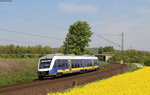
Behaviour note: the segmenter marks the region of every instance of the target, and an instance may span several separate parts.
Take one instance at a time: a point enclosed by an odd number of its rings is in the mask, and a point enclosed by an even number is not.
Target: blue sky
[[[0,2],[0,44],[3,45],[12,44],[29,46],[27,45],[48,45],[52,47],[58,47],[62,45],[68,31],[69,25],[70,25],[79,20],[86,21],[89,23],[94,33],[92,37],[92,42],[90,42],[90,47],[110,46],[114,46],[116,50],[121,48],[117,46],[100,38],[98,35],[100,35],[120,45],[121,43],[121,36],[115,35],[102,35],[105,34],[120,34],[123,32],[125,36],[124,43],[125,43],[124,48],[127,49],[131,49],[146,50],[150,51],[150,44],[148,43],[150,40],[149,35],[150,37],[150,0],[12,0],[12,2]],[[40,35],[43,37],[36,37],[31,35],[27,35],[4,31],[4,29],[11,31],[23,32],[23,33]]]

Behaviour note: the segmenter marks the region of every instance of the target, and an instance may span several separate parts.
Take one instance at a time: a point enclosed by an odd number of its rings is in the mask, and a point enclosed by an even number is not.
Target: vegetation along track
[[[51,92],[55,92],[61,89],[64,89],[73,87],[73,82],[74,82],[78,85],[80,85],[94,81],[110,77],[114,75],[122,73],[128,69],[128,66],[124,64],[123,65],[119,64],[112,64],[114,63],[110,64],[101,68],[100,70],[87,73],[81,74],[68,75],[64,77],[60,78],[50,79],[43,80],[41,81],[39,80],[27,83],[16,84],[16,85],[0,87],[0,95],[47,95],[47,93]]]

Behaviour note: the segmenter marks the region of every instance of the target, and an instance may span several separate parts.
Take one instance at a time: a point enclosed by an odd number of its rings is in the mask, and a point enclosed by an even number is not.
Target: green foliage
[[[98,56],[98,60],[101,61],[105,60],[104,59],[104,57],[102,56]]]
[[[59,47],[61,48],[57,48],[56,52],[59,53],[65,54],[64,53],[64,46]]]
[[[87,48],[90,49],[94,54],[98,54],[98,50],[99,48],[94,47],[92,48]]]
[[[22,46],[15,46],[13,44],[11,45],[2,46],[1,44],[0,49],[0,57],[7,58],[25,58],[30,57],[28,58],[40,57],[46,54],[50,54],[55,52],[50,48],[52,47],[47,46],[43,46],[43,47],[39,45],[35,46],[26,46],[28,47]]]
[[[100,66],[104,66],[110,64],[108,62],[100,61],[99,65],[100,63]]]
[[[92,50],[86,48],[84,52],[84,54],[93,55],[95,54],[93,53]]]
[[[105,47],[100,47],[98,51],[98,54],[101,54],[105,52],[114,52],[114,50],[113,46],[107,46]]]
[[[132,63],[127,63],[128,67],[129,65],[130,67],[127,72],[130,72],[140,69],[138,66]]]
[[[107,46],[103,48],[103,51],[106,52],[114,52],[114,50],[113,46]]]
[[[102,54],[103,52],[103,47],[100,47],[98,51],[98,54]]]
[[[114,56],[108,59],[110,60],[107,61],[112,62],[120,62],[120,60],[123,60],[124,62],[131,63],[144,63],[146,59],[147,60],[150,59],[150,52],[140,51],[132,50],[129,50],[125,51],[118,51],[114,52]]]
[[[64,53],[67,54],[71,54],[80,55],[84,54],[85,48],[85,47],[89,45],[89,44],[87,43],[91,41],[90,37],[91,37],[93,33],[91,32],[91,28],[87,22],[83,21],[79,21],[75,22],[72,26],[71,24],[70,27],[68,31],[69,31],[66,37],[64,44]]]
[[[147,59],[144,63],[144,65],[149,66],[150,66],[150,58],[148,61]]]

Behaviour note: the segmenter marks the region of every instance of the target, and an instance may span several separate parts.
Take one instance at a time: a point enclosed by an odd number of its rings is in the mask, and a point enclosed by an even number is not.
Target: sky
[[[89,47],[95,47],[114,46],[115,49],[120,50],[120,47],[117,45],[121,45],[122,38],[119,34],[124,33],[124,50],[131,49],[142,50],[146,51],[150,51],[150,43],[149,45],[150,40],[149,35],[150,37],[150,0],[0,0],[0,45],[7,45],[12,44],[24,46],[29,46],[40,45],[44,46],[47,45],[53,48],[60,47],[65,39],[69,26],[79,20],[83,21],[87,21],[91,28],[91,31],[94,33],[91,38],[93,40],[89,43]],[[101,36],[105,38],[106,40],[102,39]],[[110,40],[111,42],[107,41]]]

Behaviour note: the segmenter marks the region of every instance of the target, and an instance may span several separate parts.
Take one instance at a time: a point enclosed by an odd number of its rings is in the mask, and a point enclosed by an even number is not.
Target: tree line
[[[6,46],[0,45],[0,56],[3,57],[39,57],[43,55],[48,54],[55,53],[54,49],[53,51],[52,48],[49,46],[43,46],[39,45],[35,46],[17,46],[19,45],[16,46],[12,44],[10,45],[4,45]]]
[[[146,51],[139,51],[131,49],[132,50],[120,51],[116,51],[112,54],[114,54],[113,57],[112,56],[109,60],[109,62],[120,62],[118,61],[122,60],[127,63],[146,63],[144,62],[149,61],[150,63],[150,52]],[[148,64],[150,64],[149,62]]]
[[[28,57],[30,58],[39,57],[49,54],[59,53],[63,53],[64,55],[64,51],[63,47],[57,48],[52,48],[49,46],[43,46],[39,45],[33,46],[22,46],[16,45],[10,44],[12,45],[0,45],[0,57],[7,58],[24,58]],[[84,54],[93,55],[95,54],[89,49],[85,48],[84,53]]]

